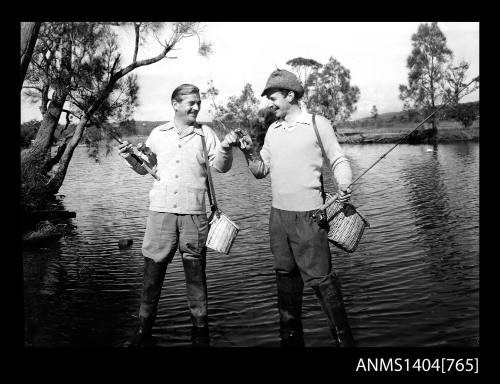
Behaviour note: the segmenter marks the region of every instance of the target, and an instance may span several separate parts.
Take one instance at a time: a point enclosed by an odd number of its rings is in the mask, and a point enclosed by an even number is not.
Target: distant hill
[[[366,127],[374,125],[379,126],[383,126],[388,124],[401,123],[414,123],[422,121],[427,115],[421,111],[415,110],[408,110],[410,111],[388,112],[379,114],[376,119],[370,116],[343,123],[338,125],[342,128]],[[438,113],[440,116],[440,120],[454,120],[454,116],[456,112],[455,107],[448,106]],[[463,109],[467,108],[475,110],[477,114],[479,118],[479,101],[473,101],[475,102],[459,103],[459,107]]]
[[[405,129],[412,124],[421,122],[426,116],[419,111],[413,110],[408,111],[388,112],[379,114],[375,120],[371,117],[366,117],[338,124],[337,128],[343,133],[350,134],[359,130],[370,130],[374,128],[389,129]],[[131,120],[130,130],[135,130],[135,134],[141,136],[148,136],[154,128],[165,123],[166,121]],[[35,135],[40,125],[40,121],[33,120],[21,124],[21,142],[22,147],[28,146]],[[456,112],[453,107],[446,107],[440,113],[440,127],[445,128],[443,126],[458,127],[461,125],[454,116]],[[474,126],[479,127],[479,101],[474,102],[464,103],[459,104],[460,108],[471,111],[471,109],[476,112]],[[55,135],[56,142],[62,135],[66,137],[72,134],[75,128],[74,124],[70,124],[65,130],[63,125],[59,124],[56,130]],[[213,128],[220,139],[225,132],[221,132],[216,123],[210,122],[204,122],[200,121],[200,123],[205,124]],[[265,135],[267,128],[262,127],[262,136]],[[122,134],[127,135],[127,130],[121,130]],[[113,123],[112,126],[117,127],[118,123]]]

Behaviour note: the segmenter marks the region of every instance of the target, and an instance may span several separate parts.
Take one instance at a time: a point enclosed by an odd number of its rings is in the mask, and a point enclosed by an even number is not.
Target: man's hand
[[[132,146],[133,148],[132,144],[126,141],[122,141],[124,142],[118,146],[119,155],[123,157],[123,158],[127,158],[132,152],[133,154]]]
[[[232,131],[227,134],[226,135],[221,143],[221,146],[226,149],[230,148],[229,147],[237,145],[239,142],[239,138],[238,134],[234,131]]]
[[[344,202],[348,202],[350,199],[352,195],[352,192],[350,188],[348,188],[348,185],[344,185],[343,184],[339,185],[337,193],[338,193],[339,201]]]
[[[245,134],[241,136],[239,140],[240,144],[239,148],[243,151],[241,152],[247,153],[251,152],[253,149],[253,143],[251,137],[247,134]]]

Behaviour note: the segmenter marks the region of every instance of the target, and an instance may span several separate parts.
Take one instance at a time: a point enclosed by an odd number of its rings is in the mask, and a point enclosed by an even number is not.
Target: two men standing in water
[[[350,348],[354,343],[344,307],[340,284],[332,268],[327,229],[311,214],[322,206],[321,180],[322,153],[315,134],[317,128],[337,184],[339,200],[346,202],[351,198],[351,192],[348,188],[352,177],[350,166],[340,147],[330,122],[322,116],[314,116],[301,109],[299,101],[304,92],[299,80],[294,74],[285,70],[275,70],[270,76],[261,95],[269,99],[277,119],[268,129],[261,152],[256,151],[250,137],[239,138],[235,132],[229,132],[221,143],[209,127],[199,127],[193,108],[199,110],[199,91],[196,87],[184,85],[184,91],[171,96],[175,114],[174,120],[154,129],[146,142],[148,156],[143,157],[150,167],[157,170],[161,181],[155,181],[150,194],[150,211],[142,249],[145,262],[143,294],[139,314],[139,328],[129,344],[133,346],[145,345],[151,338],[151,331],[167,265],[172,259],[178,246],[183,259],[189,303],[194,330],[193,334],[208,338],[205,266],[206,240],[208,228],[204,200],[206,173],[204,166],[202,139],[206,140],[210,166],[220,172],[228,172],[232,163],[232,146],[239,146],[245,155],[250,170],[257,179],[271,175],[272,203],[269,228],[271,248],[276,276],[281,343],[282,347],[304,347],[301,317],[303,286],[312,287],[325,313],[336,345]],[[124,142],[119,148],[121,154],[138,173],[145,174],[145,170],[134,163],[130,154],[130,144]]]

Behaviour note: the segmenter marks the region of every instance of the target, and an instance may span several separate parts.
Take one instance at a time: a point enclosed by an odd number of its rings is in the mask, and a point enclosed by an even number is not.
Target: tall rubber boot
[[[156,263],[154,260],[144,257],[144,269],[143,288],[139,313],[139,325],[135,334],[126,345],[130,347],[148,346],[151,342],[152,336],[152,327],[156,318],[158,304],[168,263]]]
[[[183,263],[186,283],[187,297],[191,319],[193,326],[200,328],[208,327],[208,322],[207,309],[208,305],[207,294],[207,287],[205,269],[206,264],[204,258],[199,258],[188,255],[183,255]]]
[[[191,331],[191,338],[192,346],[195,347],[209,347],[210,345],[209,329],[208,326],[202,327],[192,326]]]
[[[335,274],[333,272],[328,275],[317,285],[312,287],[320,302],[321,306],[327,317],[330,329],[334,338],[340,347],[351,347],[355,346],[354,340],[352,336],[344,306],[340,285]]]
[[[285,273],[276,271],[276,277],[278,293],[278,307],[280,319],[280,336],[281,340],[280,347],[304,347],[303,332],[301,319],[303,287],[303,282],[299,270],[295,269],[292,273]]]

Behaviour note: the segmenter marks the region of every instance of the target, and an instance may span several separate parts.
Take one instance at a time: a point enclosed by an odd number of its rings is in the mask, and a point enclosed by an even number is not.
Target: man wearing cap
[[[262,95],[269,99],[277,119],[268,129],[260,154],[255,150],[249,137],[245,135],[241,148],[244,153],[251,171],[256,178],[262,178],[270,173],[272,193],[272,205],[269,225],[271,250],[274,258],[279,304],[281,346],[304,346],[301,318],[303,286],[311,286],[319,300],[337,345],[343,347],[353,346],[354,342],[346,316],[339,282],[332,268],[326,228],[315,220],[311,214],[323,204],[320,176],[323,158],[313,126],[315,120],[329,163],[337,184],[340,201],[348,201],[352,193],[347,187],[351,182],[352,174],[349,164],[340,147],[330,122],[322,116],[313,116],[300,108],[299,101],[305,91],[294,73],[279,69],[271,73]]]
[[[144,145],[140,147],[144,159],[152,169],[156,170],[160,180],[155,180],[149,195],[150,199],[149,212],[142,248],[144,259],[144,276],[137,331],[126,346],[148,346],[152,340],[152,327],[156,317],[158,304],[167,267],[178,249],[181,255],[185,274],[187,296],[192,324],[193,345],[198,346],[208,346],[208,337],[206,263],[206,242],[208,231],[208,222],[205,206],[205,198],[207,174],[202,141],[204,139],[210,166],[218,172],[227,172],[232,166],[232,146],[238,145],[238,136],[233,132],[228,133],[221,143],[210,127],[198,124],[196,120],[201,104],[199,89],[192,84],[182,84],[173,91],[171,100],[175,113],[174,119],[153,129]],[[131,154],[131,144],[125,141],[119,147],[119,152],[136,172],[143,175],[148,173]]]

